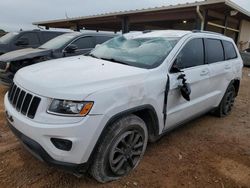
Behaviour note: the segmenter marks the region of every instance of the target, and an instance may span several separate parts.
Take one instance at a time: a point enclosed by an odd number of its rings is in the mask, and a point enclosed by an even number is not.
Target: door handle
[[[200,74],[200,76],[204,76],[208,75],[209,71],[207,70],[202,70]]]

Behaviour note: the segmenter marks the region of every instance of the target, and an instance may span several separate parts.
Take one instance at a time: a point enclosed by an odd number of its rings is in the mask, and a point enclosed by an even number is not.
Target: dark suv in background
[[[13,51],[0,56],[0,80],[2,84],[7,85],[11,84],[15,74],[18,70],[29,65],[52,59],[55,59],[65,57],[80,55],[87,55],[97,44],[101,44],[106,41],[112,38],[117,35],[111,33],[93,32],[86,32],[82,33],[78,32],[74,32],[70,33],[67,33],[59,36],[49,41],[41,46],[37,48],[28,48],[20,50]]]
[[[5,35],[0,38],[0,55],[15,50],[32,47],[35,48],[56,37],[60,35],[66,33],[64,32],[53,31],[39,30],[30,30],[32,31],[27,31],[11,32]]]

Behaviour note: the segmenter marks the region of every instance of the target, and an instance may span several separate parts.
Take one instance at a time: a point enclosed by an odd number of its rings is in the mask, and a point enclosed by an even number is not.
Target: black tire
[[[224,117],[230,114],[232,110],[232,108],[234,105],[236,94],[235,88],[233,84],[230,84],[227,89],[222,100],[220,104],[213,113],[215,115],[219,117]]]
[[[142,119],[137,116],[133,115],[129,115],[118,120],[108,127],[106,131],[104,136],[102,137],[102,141],[97,150],[94,156],[94,160],[92,164],[89,172],[98,182],[103,183],[116,180],[126,175],[138,165],[143,156],[146,149],[147,144],[148,140],[148,131],[145,123]]]

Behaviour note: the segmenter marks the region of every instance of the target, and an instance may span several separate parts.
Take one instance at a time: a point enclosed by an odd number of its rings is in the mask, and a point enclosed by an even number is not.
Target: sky
[[[37,28],[37,27],[32,25],[32,22],[49,20],[66,18],[66,14],[69,17],[85,16],[103,13],[120,11],[138,9],[153,7],[168,6],[166,5],[187,2],[188,0],[127,0],[0,0],[0,29],[3,29],[7,31],[14,31],[22,29],[24,30],[28,29]],[[250,11],[250,0],[232,0],[240,5],[249,11]],[[193,2],[198,0],[189,0],[189,2]]]

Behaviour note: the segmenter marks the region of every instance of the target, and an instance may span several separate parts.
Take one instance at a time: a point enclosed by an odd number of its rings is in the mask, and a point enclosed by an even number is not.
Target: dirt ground
[[[128,176],[118,181],[106,184],[100,184],[86,176],[80,179],[77,178],[72,175],[48,166],[34,158],[32,155],[27,152],[8,129],[4,115],[3,97],[8,88],[0,87],[0,187],[91,187],[175,187],[209,187],[213,188],[250,187],[250,74],[250,68],[244,68],[244,78],[241,87],[239,97],[237,98],[235,108],[230,116],[221,119],[208,115],[202,117],[170,133],[157,142],[148,146],[145,156],[137,169]]]

